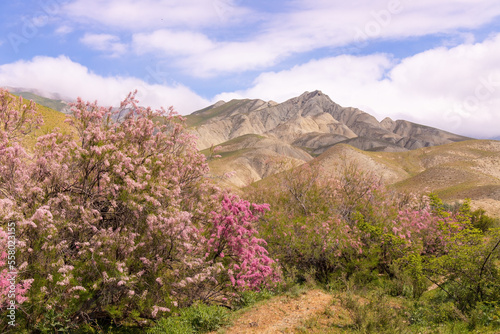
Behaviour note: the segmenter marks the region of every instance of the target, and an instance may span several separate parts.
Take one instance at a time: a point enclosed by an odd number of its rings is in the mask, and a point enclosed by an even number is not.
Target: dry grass
[[[65,122],[67,115],[63,113],[37,104],[37,108],[42,117],[44,122],[40,129],[38,129],[31,133],[26,136],[23,140],[23,145],[29,150],[33,149],[39,136],[47,134],[51,132],[57,127],[62,133],[69,134],[74,133],[74,129]]]

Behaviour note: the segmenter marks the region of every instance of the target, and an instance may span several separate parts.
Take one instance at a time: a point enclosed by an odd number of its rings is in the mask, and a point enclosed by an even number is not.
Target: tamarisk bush
[[[424,256],[436,256],[445,254],[448,244],[459,231],[467,226],[467,222],[450,215],[442,217],[433,211],[430,200],[426,197],[394,194],[387,189],[373,176],[360,170],[355,165],[347,164],[337,175],[318,177],[321,173],[316,166],[305,166],[283,173],[274,186],[261,192],[256,190],[253,195],[256,201],[264,200],[272,205],[273,209],[260,224],[262,234],[268,242],[271,255],[279,259],[285,273],[290,274],[296,272],[300,276],[312,271],[318,280],[325,283],[336,277],[354,277],[362,283],[375,279],[381,274],[391,277],[397,276],[408,270],[419,270],[415,261],[422,261]],[[414,289],[421,288],[422,270],[410,276],[415,278]]]
[[[139,106],[132,92],[116,110],[78,99],[72,106],[72,115],[68,120],[75,132],[71,134],[63,134],[57,131],[40,137],[32,154],[26,153],[19,143],[18,133],[24,134],[26,126],[39,121],[34,115],[20,116],[16,108],[2,109],[0,119],[0,201],[10,201],[12,214],[17,216],[17,259],[20,279],[32,283],[25,295],[27,299],[19,308],[20,325],[41,330],[59,324],[58,330],[70,329],[83,324],[92,325],[100,321],[147,326],[155,319],[199,300],[207,303],[227,304],[238,290],[255,289],[279,279],[265,248],[265,242],[257,237],[253,224],[267,207],[246,202],[212,185],[206,176],[208,169],[205,157],[196,150],[194,138],[184,130],[182,118],[175,115],[172,109],[155,111]],[[13,118],[5,113],[14,115],[20,125],[13,127],[3,120]],[[0,228],[5,230],[8,221],[0,215]],[[2,103],[9,98],[8,92],[2,91]]]

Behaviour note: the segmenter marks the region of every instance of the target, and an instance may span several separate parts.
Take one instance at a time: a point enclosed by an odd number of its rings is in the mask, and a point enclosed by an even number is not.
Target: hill
[[[25,98],[23,94],[16,93],[11,95],[17,99],[21,96],[26,100],[31,100],[35,103],[38,113],[42,116],[43,120],[43,124],[40,128],[36,130],[24,137],[23,142],[24,144],[29,150],[33,148],[36,142],[36,138],[40,136],[51,132],[54,128],[58,128],[64,133],[71,133],[74,131],[65,121],[67,117],[65,113],[55,110],[52,108],[42,105],[36,101],[54,101],[56,100],[47,99],[30,93],[25,96],[33,96],[33,99]]]
[[[404,152],[365,152],[345,145],[333,147],[316,159],[326,173],[333,173],[335,167],[347,161],[357,164],[363,170],[373,173],[379,177],[387,184],[398,190],[416,192],[424,192],[433,191],[446,201],[451,202],[471,198],[473,206],[481,206],[493,215],[500,216],[500,141],[486,140],[470,140],[462,142],[430,147]]]
[[[219,145],[221,158],[210,161],[212,174],[228,187],[243,187],[295,166],[307,163],[319,164],[324,173],[335,173],[336,169],[347,162],[354,163],[364,170],[374,174],[395,189],[414,192],[433,191],[445,200],[450,202],[471,198],[473,206],[482,206],[494,215],[500,216],[500,141],[490,140],[475,140],[431,127],[402,120],[385,119],[380,122],[370,115],[358,109],[341,107],[320,91],[306,93],[279,104],[273,101],[253,100],[234,100],[227,102],[222,101],[187,116],[187,124],[192,132],[199,137],[198,147],[209,156],[210,146]],[[221,177],[228,172],[233,172],[230,178]]]

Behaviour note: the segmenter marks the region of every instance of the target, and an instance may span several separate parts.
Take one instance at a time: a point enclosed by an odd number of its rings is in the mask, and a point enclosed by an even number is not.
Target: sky
[[[408,120],[476,138],[500,137],[500,0],[490,0],[240,0],[25,0],[0,2],[0,86],[26,88],[48,97],[58,97],[71,101],[79,97],[105,105],[118,105],[130,91],[137,90],[140,104],[156,108],[172,106],[181,114],[185,115],[221,100],[252,98],[281,102],[309,91],[320,90],[341,106],[359,108],[381,120],[386,117]]]

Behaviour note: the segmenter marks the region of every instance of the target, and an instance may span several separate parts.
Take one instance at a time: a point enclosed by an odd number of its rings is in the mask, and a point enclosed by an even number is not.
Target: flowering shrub
[[[32,279],[23,280],[22,282],[18,283],[17,278],[17,273],[15,269],[9,265],[15,257],[11,255],[15,254],[15,248],[8,249],[9,240],[12,242],[13,238],[9,239],[9,236],[1,227],[0,229],[0,268],[2,268],[0,272],[0,308],[4,309],[10,306],[14,303],[14,307],[25,302],[27,299],[25,296],[33,281]]]
[[[55,320],[75,326],[81,323],[91,324],[100,319],[117,323],[132,322],[142,325],[179,307],[190,305],[197,300],[223,304],[238,290],[256,288],[276,278],[272,260],[266,254],[263,241],[257,238],[253,224],[266,207],[248,203],[213,186],[205,176],[208,170],[204,156],[196,150],[193,137],[184,130],[181,117],[176,117],[172,109],[155,111],[138,106],[133,94],[129,94],[118,110],[100,107],[95,103],[85,103],[79,99],[72,107],[72,115],[68,120],[75,130],[75,134],[62,134],[56,131],[39,138],[33,154],[27,154],[8,129],[3,135],[0,158],[0,197],[11,201],[17,214],[18,262],[27,264],[20,274],[23,279],[34,279],[24,304],[25,326],[42,329]],[[0,226],[4,227],[8,221],[1,219]]]
[[[416,279],[414,289],[422,280],[422,273],[415,264],[427,256],[437,256],[446,254],[448,245],[457,233],[468,226],[468,218],[452,214],[442,210],[438,212],[433,206],[434,202],[432,198],[397,194],[390,192],[374,177],[362,172],[353,165],[345,165],[339,175],[327,178],[317,176],[323,174],[314,166],[306,166],[284,173],[275,184],[261,192],[254,191],[254,200],[260,201],[264,200],[272,205],[273,209],[260,224],[262,234],[268,242],[272,257],[278,257],[287,275],[297,271],[300,276],[313,271],[318,280],[326,282],[333,277],[354,277],[362,281],[374,279],[379,273],[394,277],[400,275],[410,275],[407,270],[418,270],[411,275]]]

